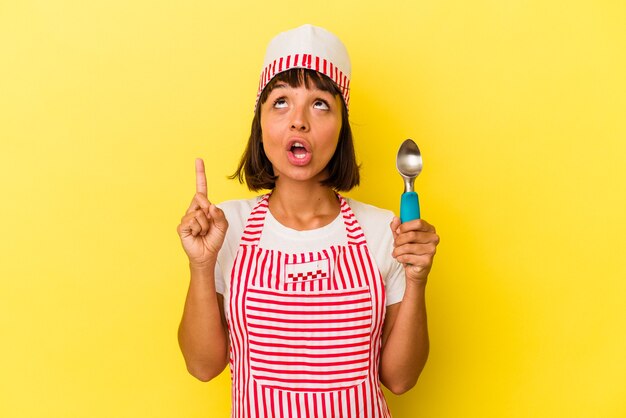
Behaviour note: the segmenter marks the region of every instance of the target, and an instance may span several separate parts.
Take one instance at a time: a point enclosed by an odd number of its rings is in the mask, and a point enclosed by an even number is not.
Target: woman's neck
[[[272,215],[278,222],[287,227],[297,230],[309,230],[319,228],[329,224],[339,215],[340,209],[340,204],[335,193],[331,188],[317,184],[313,187],[309,184],[293,184],[285,185],[277,183],[269,199],[269,209]]]

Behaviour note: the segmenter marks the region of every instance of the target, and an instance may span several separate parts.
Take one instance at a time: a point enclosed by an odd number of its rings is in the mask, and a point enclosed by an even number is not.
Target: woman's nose
[[[307,131],[309,128],[308,118],[307,117],[306,112],[303,108],[296,107],[293,112],[291,123],[291,129],[299,131]]]

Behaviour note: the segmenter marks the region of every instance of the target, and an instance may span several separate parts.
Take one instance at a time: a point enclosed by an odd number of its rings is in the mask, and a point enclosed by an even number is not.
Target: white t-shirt
[[[370,251],[382,275],[385,285],[387,306],[402,301],[405,289],[404,267],[391,256],[393,248],[393,237],[389,225],[394,215],[389,211],[351,199],[345,198],[351,208],[364,233]],[[268,209],[259,244],[261,248],[276,250],[288,253],[317,252],[334,245],[347,245],[347,240],[345,227],[341,213],[327,226],[311,230],[299,231],[286,227],[279,223]],[[215,272],[216,290],[228,301],[230,276],[248,217],[261,197],[251,199],[226,201],[218,205],[224,212],[229,225],[223,246],[219,253]],[[223,307],[228,311],[228,302]]]

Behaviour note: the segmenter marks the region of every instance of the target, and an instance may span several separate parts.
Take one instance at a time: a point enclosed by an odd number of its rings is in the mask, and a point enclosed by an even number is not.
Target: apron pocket
[[[369,373],[372,318],[372,304],[369,287],[336,291],[310,292],[287,292],[271,289],[248,287],[245,313],[248,332],[251,375],[261,385],[287,391],[317,392],[347,389],[362,383]]]

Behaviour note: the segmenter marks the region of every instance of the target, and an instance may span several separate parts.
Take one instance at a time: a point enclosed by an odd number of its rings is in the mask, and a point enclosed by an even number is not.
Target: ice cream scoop
[[[404,192],[401,197],[400,214],[401,223],[420,218],[420,210],[418,194],[414,190],[414,184],[415,178],[419,175],[422,170],[422,159],[420,151],[416,143],[412,139],[407,139],[401,145],[398,151],[396,161],[396,166],[398,171],[404,180]]]

